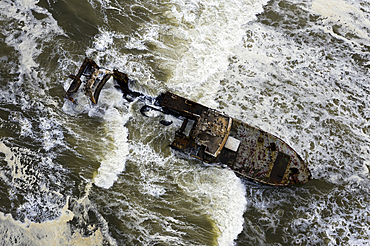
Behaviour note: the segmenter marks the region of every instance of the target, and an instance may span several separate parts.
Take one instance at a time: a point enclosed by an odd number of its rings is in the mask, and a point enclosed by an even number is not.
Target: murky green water
[[[369,173],[370,163],[369,130],[370,4],[364,0],[332,1],[220,1],[123,1],[113,0],[65,1],[1,0],[0,5],[0,219],[1,241],[3,245],[367,245],[370,237]],[[62,98],[71,81],[67,75],[76,73],[85,56],[93,59],[100,65],[109,69],[118,68],[135,81],[135,89],[152,96],[168,90],[224,112],[282,138],[303,156],[312,172],[314,180],[303,186],[280,188],[257,185],[237,178],[232,171],[204,164],[174,152],[168,146],[181,122],[171,118],[175,123],[167,128],[161,125],[158,117],[146,118],[139,113],[141,102],[128,103],[109,81],[102,91],[98,107],[92,107],[82,92],[76,95],[78,104],[74,105]]]

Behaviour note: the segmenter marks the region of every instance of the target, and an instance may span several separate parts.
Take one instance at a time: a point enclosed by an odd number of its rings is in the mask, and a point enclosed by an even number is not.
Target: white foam
[[[74,203],[76,206],[74,212],[69,210],[69,198],[65,196],[68,191],[60,192],[54,188],[50,191],[50,183],[54,186],[63,186],[63,180],[59,180],[62,176],[63,169],[56,167],[49,158],[43,158],[39,160],[39,169],[36,170],[34,166],[27,162],[23,155],[28,156],[32,156],[32,152],[26,149],[14,148],[10,148],[0,141],[0,151],[4,156],[4,161],[8,164],[3,166],[0,177],[7,186],[10,200],[20,204],[12,208],[13,212],[18,218],[13,218],[12,214],[5,214],[0,212],[0,235],[2,239],[2,245],[87,245],[102,245],[104,241],[108,240],[111,245],[116,245],[114,239],[110,237],[108,227],[104,219],[89,202],[88,197],[91,184],[86,185],[86,195]],[[75,210],[81,213],[87,213],[87,211],[82,209],[88,209],[93,211],[100,224],[99,228],[83,228],[91,232],[88,237],[81,232],[72,229],[69,223],[73,218],[82,219],[80,214],[76,218]],[[48,174],[43,174],[50,169],[59,174],[55,176]],[[22,195],[22,201],[19,201],[17,195]]]
[[[96,107],[90,107],[88,113],[90,117],[98,117],[103,119],[103,129],[105,138],[104,143],[106,145],[103,156],[97,156],[100,161],[100,166],[94,179],[94,182],[97,186],[102,187],[107,189],[111,187],[117,179],[119,174],[125,170],[125,164],[128,152],[128,145],[127,141],[128,131],[125,125],[131,115],[123,108],[123,101],[122,94],[114,88],[112,82],[102,91],[99,100],[99,105]]]
[[[187,189],[192,197],[196,197],[198,199],[204,199],[202,208],[206,214],[209,214],[216,224],[220,233],[217,239],[219,245],[233,245],[236,238],[243,229],[244,220],[243,216],[247,203],[245,195],[245,188],[240,179],[236,177],[232,171],[215,168],[208,168],[204,170],[198,170],[193,174],[196,175],[194,183],[182,183],[184,189]]]
[[[119,174],[125,169],[125,163],[127,156],[129,150],[127,141],[128,133],[128,129],[124,126],[129,118],[129,114],[124,116],[115,109],[114,108],[106,110],[104,117],[105,122],[104,123],[107,137],[112,138],[113,144],[111,148],[106,154],[101,161],[101,165],[98,170],[97,176],[94,178],[94,182],[96,185],[107,189],[111,187],[117,179]]]
[[[360,42],[363,42],[370,39],[370,34],[368,31],[370,27],[370,21],[363,11],[361,11],[361,7],[357,1],[331,0],[315,0],[312,4],[311,10],[325,18],[323,21],[326,24],[324,30],[334,36],[347,41],[348,36],[347,35],[349,32],[353,36],[349,39],[353,39],[355,34],[359,39],[365,39]],[[333,31],[332,24],[333,23],[339,24],[338,29],[341,34],[339,35]],[[355,40],[351,40],[352,42]]]
[[[11,112],[9,117],[9,121],[10,120],[19,125],[21,129],[20,130],[20,135],[24,137],[25,136],[32,136],[33,134],[32,130],[32,125],[30,121],[19,112]]]
[[[143,185],[143,189],[146,193],[150,195],[158,198],[167,192],[165,188],[160,186],[161,185],[156,185],[151,183],[147,183]]]
[[[35,175],[29,174],[26,171],[23,167],[24,165],[21,161],[19,157],[12,151],[12,149],[7,146],[2,142],[0,142],[0,153],[3,153],[5,156],[4,160],[7,164],[11,174],[10,178],[6,178],[5,173],[5,172],[1,173],[3,174],[3,179],[6,183],[10,184],[14,187],[20,188],[23,189],[32,189],[32,185],[36,182],[37,179],[36,179]],[[16,182],[17,179],[24,181],[22,183]]]
[[[39,125],[42,132],[43,141],[42,142],[45,150],[48,151],[58,146],[64,146],[65,141],[64,136],[59,124],[54,120],[50,118],[46,118],[42,117],[38,120],[40,120],[40,125]]]
[[[312,244],[319,243],[324,243],[328,245],[348,244],[355,245],[366,245],[369,238],[369,229],[364,224],[368,223],[367,217],[369,213],[368,209],[358,209],[358,206],[365,202],[360,199],[349,204],[348,198],[345,193],[350,191],[348,190],[344,192],[337,189],[333,189],[331,194],[326,197],[311,199],[306,209],[304,208],[298,213],[299,217],[294,219],[293,226],[293,232],[298,233],[301,231],[305,231],[305,235],[295,239],[297,243],[303,244],[308,243]],[[336,211],[333,213],[328,211]],[[352,191],[356,193],[358,191]]]
[[[245,31],[243,25],[255,19],[257,14],[263,11],[262,7],[268,1],[259,1],[249,2],[236,0],[234,1],[213,1],[209,2],[195,1],[188,2],[180,1],[174,1],[170,12],[165,14],[175,21],[176,25],[170,29],[170,33],[183,42],[179,42],[176,38],[176,43],[172,43],[171,40],[166,40],[170,44],[176,47],[173,52],[178,52],[175,55],[171,54],[168,58],[161,66],[165,69],[171,68],[171,77],[167,83],[172,89],[180,91],[187,96],[203,103],[214,104],[212,99],[219,89],[219,81],[222,80],[224,73],[227,69],[229,63],[228,59],[232,54],[232,48],[240,44]]]
[[[179,204],[177,210],[190,209],[182,204],[191,204],[191,209],[192,213],[201,215],[208,218],[213,226],[207,229],[212,231],[215,243],[219,245],[233,245],[236,238],[243,229],[244,220],[243,215],[247,203],[245,195],[245,188],[240,179],[230,170],[217,167],[206,167],[202,165],[195,165],[194,160],[179,158],[173,153],[167,157],[155,152],[151,146],[136,143],[130,146],[130,161],[141,165],[138,177],[140,182],[139,188],[142,193],[155,197],[155,199],[160,199],[169,192],[171,193],[171,201],[166,202],[176,201]],[[163,220],[163,226],[170,227],[174,223],[174,225],[181,224],[180,222],[173,223],[168,220],[172,218],[163,218],[161,217],[157,220]],[[179,242],[186,243],[180,234],[185,232],[181,230],[170,235],[180,235]],[[161,240],[168,243],[173,239],[164,237]],[[177,195],[173,187],[178,187],[181,192]],[[139,213],[144,214],[149,212],[144,208],[140,208],[145,210]],[[167,179],[167,174],[176,179]],[[198,226],[190,224],[187,226]],[[146,159],[141,159],[143,155]],[[159,213],[155,216],[161,216]],[[198,233],[202,235],[203,231]],[[145,237],[153,237],[149,235]]]
[[[54,184],[61,182],[58,177],[62,176],[65,171],[63,168],[53,164],[51,158],[41,158],[36,154],[29,150],[16,147],[10,148],[0,141],[0,152],[5,155],[4,161],[7,163],[0,174],[3,181],[7,186],[9,190],[10,200],[19,203],[17,195],[19,191],[23,198],[20,204],[12,209],[22,218],[23,218],[35,221],[42,221],[55,218],[61,214],[60,210],[65,198],[57,189],[50,191],[49,188],[51,181]],[[53,174],[43,173],[52,170],[59,173],[54,176]]]
[[[65,206],[61,212],[61,216],[55,220],[42,222],[43,223],[34,223],[28,220],[22,223],[13,219],[12,215],[0,213],[0,234],[2,245],[6,246],[19,245],[73,245],[102,245],[104,241],[104,237],[99,229],[94,232],[88,237],[81,234],[77,231],[72,232],[68,222],[72,220],[74,215]]]
[[[104,31],[106,32],[102,32],[96,36],[95,35],[94,42],[94,48],[99,51],[103,53],[106,49],[110,48],[113,43],[114,32],[110,32]]]
[[[42,53],[42,45],[39,43],[51,41],[55,35],[64,35],[63,29],[58,26],[57,22],[47,10],[37,5],[38,0],[19,0],[13,1],[3,0],[1,3],[0,10],[5,19],[15,21],[19,24],[18,28],[6,29],[8,28],[2,28],[2,32],[6,37],[5,42],[19,52],[19,57],[20,63],[19,72],[24,75],[24,74],[35,77],[38,74],[33,69],[38,67],[38,63],[34,60]],[[31,11],[45,15],[47,16],[41,20],[36,19]]]
[[[9,117],[11,121],[18,124],[20,128],[20,137],[27,137],[38,138],[38,134],[33,131],[39,131],[42,135],[42,143],[46,152],[53,148],[57,146],[64,146],[64,137],[59,124],[53,118],[49,118],[41,117],[38,119],[39,125],[38,123],[39,128],[33,127],[30,120],[27,118],[20,112],[12,111]]]

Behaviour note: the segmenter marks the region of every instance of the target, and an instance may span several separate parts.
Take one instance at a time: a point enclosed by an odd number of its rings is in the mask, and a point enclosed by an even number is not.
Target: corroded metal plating
[[[240,176],[266,184],[278,186],[283,186],[295,184],[302,184],[308,182],[311,178],[311,173],[302,159],[292,148],[281,139],[262,130],[203,106],[194,102],[190,102],[192,108],[184,107],[186,100],[189,105],[189,100],[168,92],[161,96],[158,101],[160,106],[186,118],[193,118],[195,122],[189,136],[185,136],[181,131],[177,132],[171,146],[173,148],[209,163],[219,163],[227,166]],[[229,137],[240,141],[238,148],[234,151],[224,147],[224,142]],[[217,152],[209,150],[214,149],[217,144]],[[231,126],[225,127],[228,123],[226,122],[230,122]],[[201,141],[198,136],[203,134]],[[208,115],[212,114],[213,118]]]

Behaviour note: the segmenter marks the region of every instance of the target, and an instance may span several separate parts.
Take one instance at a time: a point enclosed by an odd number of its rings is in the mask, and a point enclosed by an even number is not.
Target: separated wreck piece
[[[278,186],[284,186],[294,184],[302,184],[308,182],[311,178],[310,172],[302,158],[287,144],[282,140],[277,137],[257,128],[230,117],[219,112],[169,92],[167,92],[157,97],[157,103],[164,111],[184,118],[183,124],[177,132],[171,146],[173,148],[208,163],[216,163],[227,166],[240,176],[266,184]]]
[[[289,145],[279,138],[271,134],[207,107],[172,93],[167,92],[149,100],[147,96],[129,89],[129,80],[126,74],[115,70],[111,73],[105,69],[106,75],[98,83],[96,73],[101,70],[93,61],[86,58],[77,75],[70,77],[74,79],[66,95],[71,101],[71,94],[76,92],[82,81],[80,76],[84,75],[87,81],[86,85],[91,88],[90,84],[97,84],[92,102],[97,103],[100,91],[112,74],[117,87],[121,90],[125,97],[138,98],[146,102],[150,101],[155,103],[141,107],[141,111],[143,115],[149,110],[156,110],[166,114],[170,114],[183,120],[181,127],[175,133],[174,140],[169,147],[208,163],[213,163],[228,167],[238,175],[247,179],[274,186],[283,186],[307,183],[311,178],[311,173],[302,158]],[[165,126],[171,122],[163,122]]]
[[[74,103],[76,103],[74,99],[72,98],[72,94],[77,92],[82,83],[81,76],[85,76],[86,81],[85,82],[85,87],[84,89],[85,93],[89,98],[93,104],[97,104],[98,100],[101,90],[105,84],[113,74],[111,71],[101,68],[91,59],[85,58],[85,59],[78,72],[77,75],[69,75],[73,80],[67,91],[63,96]]]

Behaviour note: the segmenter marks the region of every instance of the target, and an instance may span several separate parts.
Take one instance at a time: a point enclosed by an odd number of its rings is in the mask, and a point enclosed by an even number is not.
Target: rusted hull
[[[265,184],[279,186],[285,186],[295,184],[303,184],[311,180],[311,174],[304,161],[291,147],[279,138],[264,131],[197,103],[169,92],[160,95],[156,98],[150,98],[139,92],[129,90],[129,80],[127,75],[117,70],[110,71],[98,67],[94,61],[86,58],[76,76],[70,76],[73,80],[65,95],[66,98],[74,102],[72,94],[76,92],[83,82],[85,86],[85,93],[90,99],[93,104],[97,103],[101,89],[113,74],[113,80],[117,83],[115,87],[122,91],[125,98],[132,101],[135,97],[147,102],[155,103],[150,105],[146,105],[140,110],[144,116],[148,110],[156,110],[183,119],[183,124],[175,134],[171,147],[186,154],[208,163],[216,163],[230,168],[238,175]],[[172,122],[160,122],[166,126]]]
[[[168,92],[167,92],[159,102],[160,106],[178,114],[186,118],[192,119],[193,123],[188,121],[181,129],[186,129],[188,124],[192,124],[190,132],[186,135],[183,130],[178,131],[170,147],[208,163],[216,163],[227,166],[241,176],[253,180],[266,184],[278,186],[283,186],[295,184],[302,184],[308,182],[311,178],[311,174],[305,163],[299,155],[287,144],[283,140],[260,129],[254,127],[196,103]],[[203,121],[207,121],[206,126]],[[211,116],[207,116],[210,112]]]

